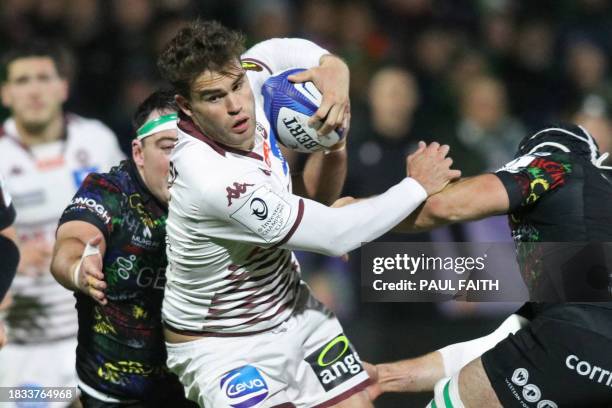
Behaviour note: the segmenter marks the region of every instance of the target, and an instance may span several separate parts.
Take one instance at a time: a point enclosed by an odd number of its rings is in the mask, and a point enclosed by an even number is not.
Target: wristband
[[[81,265],[85,257],[93,255],[97,255],[100,254],[98,245],[91,245],[88,243],[85,248],[82,255],[75,268],[72,275],[72,281],[76,288],[80,288],[78,281],[79,274]]]

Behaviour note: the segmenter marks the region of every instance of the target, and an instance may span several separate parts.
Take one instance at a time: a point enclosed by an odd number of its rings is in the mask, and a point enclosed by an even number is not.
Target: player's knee
[[[458,374],[451,377],[439,380],[434,387],[434,399],[428,404],[426,408],[465,408],[465,406],[459,395],[459,383]]]

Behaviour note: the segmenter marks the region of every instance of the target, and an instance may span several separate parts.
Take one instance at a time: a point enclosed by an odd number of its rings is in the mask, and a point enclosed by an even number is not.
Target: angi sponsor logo
[[[246,408],[253,407],[265,400],[269,392],[267,384],[258,369],[251,365],[247,365],[228,372],[220,381],[220,387],[229,400],[232,408]]]
[[[363,371],[362,365],[358,355],[352,347],[347,337],[343,334],[341,334],[308,356],[306,360],[311,366],[325,390],[328,391],[334,388]]]

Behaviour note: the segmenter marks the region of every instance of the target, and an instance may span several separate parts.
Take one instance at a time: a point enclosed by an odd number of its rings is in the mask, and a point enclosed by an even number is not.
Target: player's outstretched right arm
[[[464,342],[452,344],[422,356],[390,363],[385,363],[373,365],[366,362],[365,366],[373,381],[368,390],[369,395],[372,401],[383,393],[392,392],[415,392],[432,391],[436,383],[443,378],[453,376],[469,363],[483,354],[511,334],[515,333],[520,329],[528,324],[528,319],[518,314],[512,314],[494,331],[488,335]]]
[[[56,236],[56,241],[52,260],[51,271],[56,280],[65,287],[71,290],[84,292],[100,304],[104,305],[107,301],[104,292],[106,288],[103,271],[103,261],[107,245],[114,227],[113,219],[120,213],[121,191],[104,175],[92,173],[84,181],[71,202],[61,216]]]
[[[452,160],[447,157],[448,147],[433,143],[428,146],[421,142],[418,150],[407,158],[407,178],[380,195],[341,207],[329,207],[312,200],[293,194],[285,187],[273,182],[267,172],[250,170],[246,173],[227,171],[214,178],[203,178],[201,174],[208,174],[215,163],[201,160],[201,154],[207,147],[199,144],[191,150],[184,149],[174,164],[178,176],[173,186],[173,201],[178,219],[186,217],[206,226],[206,235],[213,238],[237,241],[265,247],[278,247],[308,251],[333,256],[340,256],[358,247],[364,242],[372,241],[388,231],[423,203],[427,197],[440,191],[451,181],[459,177],[461,172],[450,168]],[[190,252],[183,249],[191,246],[189,235],[184,233],[180,223],[170,219],[167,226],[169,231],[175,228],[177,243],[170,240],[169,245],[183,257],[190,257]]]
[[[106,299],[104,293],[106,286],[102,269],[102,261],[106,248],[106,242],[98,228],[87,222],[75,220],[64,223],[58,228],[56,242],[51,267],[51,271],[56,280],[66,288],[75,291],[81,291],[88,295],[101,304],[106,304]]]
[[[368,389],[369,398],[373,401],[381,395],[385,393],[400,393],[432,391],[437,381],[444,377],[444,367],[441,354],[437,351],[435,351],[422,356],[390,363],[372,364],[364,362],[364,366],[372,381]]]
[[[330,208],[309,200],[305,200],[303,218],[299,226],[285,246],[292,249],[305,250],[335,256],[340,256],[358,247],[361,243],[373,240],[387,232],[417,208],[427,197],[439,192],[451,181],[461,176],[459,171],[450,169],[453,160],[447,157],[449,148],[434,142],[428,146],[421,142],[418,150],[407,158],[407,173],[408,177],[379,196],[366,199],[338,208]]]
[[[489,216],[502,214],[507,212],[509,208],[508,194],[499,178],[494,174],[484,174],[478,176],[462,179],[452,183],[441,192],[430,197],[425,204],[398,225],[395,231],[402,232],[412,232],[428,230],[451,223],[475,220],[485,218]]]
[[[475,220],[528,208],[536,203],[542,197],[564,186],[568,178],[572,177],[572,168],[565,153],[557,153],[537,152],[517,157],[494,173],[481,175],[460,180],[451,184],[441,192],[429,198],[426,203],[398,226],[397,230],[407,232],[426,230],[450,223]]]

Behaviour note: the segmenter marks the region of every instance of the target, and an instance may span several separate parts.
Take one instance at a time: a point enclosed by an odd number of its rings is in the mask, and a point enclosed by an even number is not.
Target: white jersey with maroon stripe
[[[289,172],[285,173],[283,161],[272,154],[265,128],[258,122],[255,147],[249,154],[225,149],[196,130],[192,123],[182,118],[179,127],[179,140],[172,157],[174,181],[171,190],[170,212],[167,224],[169,265],[163,310],[165,321],[174,328],[187,331],[228,333],[255,332],[277,325],[290,315],[299,282],[298,263],[291,251],[277,248],[299,224],[303,205],[290,194],[291,184]]]
[[[55,232],[59,218],[84,178],[90,172],[106,171],[123,158],[115,136],[110,129],[100,122],[71,114],[67,114],[65,134],[61,140],[28,148],[21,143],[14,120],[10,119],[4,122],[0,139],[0,174],[4,175],[5,185],[13,199],[13,204],[17,212],[15,225],[20,241],[39,240],[52,246],[55,239]],[[14,301],[7,315],[10,339],[22,343],[39,343],[76,335],[77,328],[76,314],[73,295],[54,280],[47,265],[44,269],[28,271],[28,276],[18,273],[11,288]]]
[[[248,153],[222,146],[201,133],[189,118],[182,116],[179,122],[179,140],[172,157],[169,215],[167,225],[168,261],[167,280],[163,309],[163,319],[173,330],[181,332],[205,332],[223,335],[254,333],[277,326],[291,315],[300,285],[299,266],[293,252],[278,247],[288,240],[299,224],[303,213],[304,203],[300,198],[291,194],[290,170],[269,130],[269,124],[262,109],[261,86],[270,75],[290,68],[316,66],[326,51],[310,42],[302,40],[283,41],[269,40],[255,46],[242,57],[256,101],[256,116],[255,147]]]

